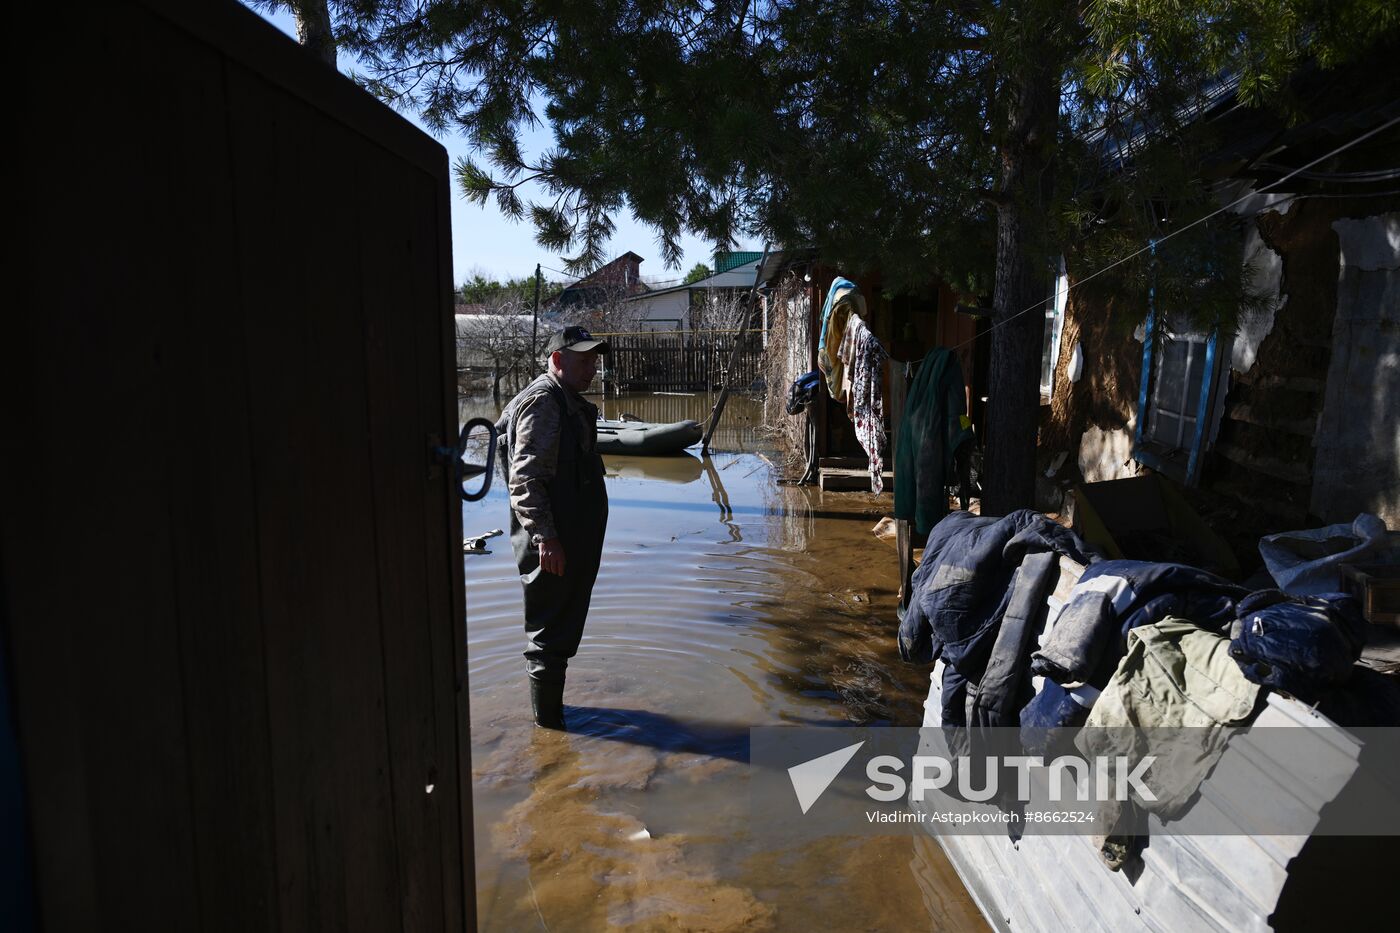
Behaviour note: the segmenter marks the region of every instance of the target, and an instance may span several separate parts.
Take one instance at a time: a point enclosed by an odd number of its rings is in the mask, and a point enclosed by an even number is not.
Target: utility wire
[[[1234,201],[1158,239],[1149,241],[1147,245],[1099,270],[1068,285],[1065,291],[1066,295],[1072,290],[1143,254],[1152,250],[1174,237],[1231,209],[1249,199],[1289,180],[1307,171],[1317,165],[1400,123],[1400,116],[1394,118],[1293,171],[1279,179],[1260,188],[1251,190]],[[987,334],[1027,313],[1045,308],[1045,300],[1041,300],[992,325],[982,334]],[[975,342],[976,337],[954,346],[950,350],[958,350]]]

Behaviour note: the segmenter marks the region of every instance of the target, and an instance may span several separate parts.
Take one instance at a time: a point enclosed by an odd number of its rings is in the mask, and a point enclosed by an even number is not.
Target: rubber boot
[[[567,730],[563,714],[563,704],[562,699],[564,684],[546,682],[530,679],[532,709],[535,723],[539,727],[563,731]]]

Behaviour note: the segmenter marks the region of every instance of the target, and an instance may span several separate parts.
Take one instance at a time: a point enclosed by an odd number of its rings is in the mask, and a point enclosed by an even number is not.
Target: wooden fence
[[[762,331],[750,331],[740,336],[739,331],[709,331],[602,334],[610,343],[611,353],[602,360],[601,375],[607,389],[617,391],[696,391],[712,389],[727,384],[736,389],[748,388],[761,378],[763,370],[764,341]],[[733,372],[727,372],[736,340],[740,340],[740,349]]]

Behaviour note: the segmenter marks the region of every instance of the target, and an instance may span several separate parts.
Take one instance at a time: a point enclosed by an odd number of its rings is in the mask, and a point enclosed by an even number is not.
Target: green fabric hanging
[[[964,383],[960,363],[955,353],[947,348],[935,348],[924,358],[907,397],[898,435],[895,459],[894,518],[911,520],[917,533],[925,534],[948,513],[946,481],[953,470],[953,456],[959,444],[972,433],[961,425],[961,417],[965,412]]]

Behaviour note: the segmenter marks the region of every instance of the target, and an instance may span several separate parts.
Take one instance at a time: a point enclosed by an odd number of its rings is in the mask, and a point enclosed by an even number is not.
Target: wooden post
[[[900,585],[899,590],[899,606],[902,611],[908,607],[913,570],[912,545],[913,534],[910,521],[906,519],[896,519],[896,540],[898,556]]]
[[[537,363],[538,345],[537,340],[539,316],[539,308],[541,289],[541,265],[537,263],[535,278],[532,328],[531,361],[532,372]]]

